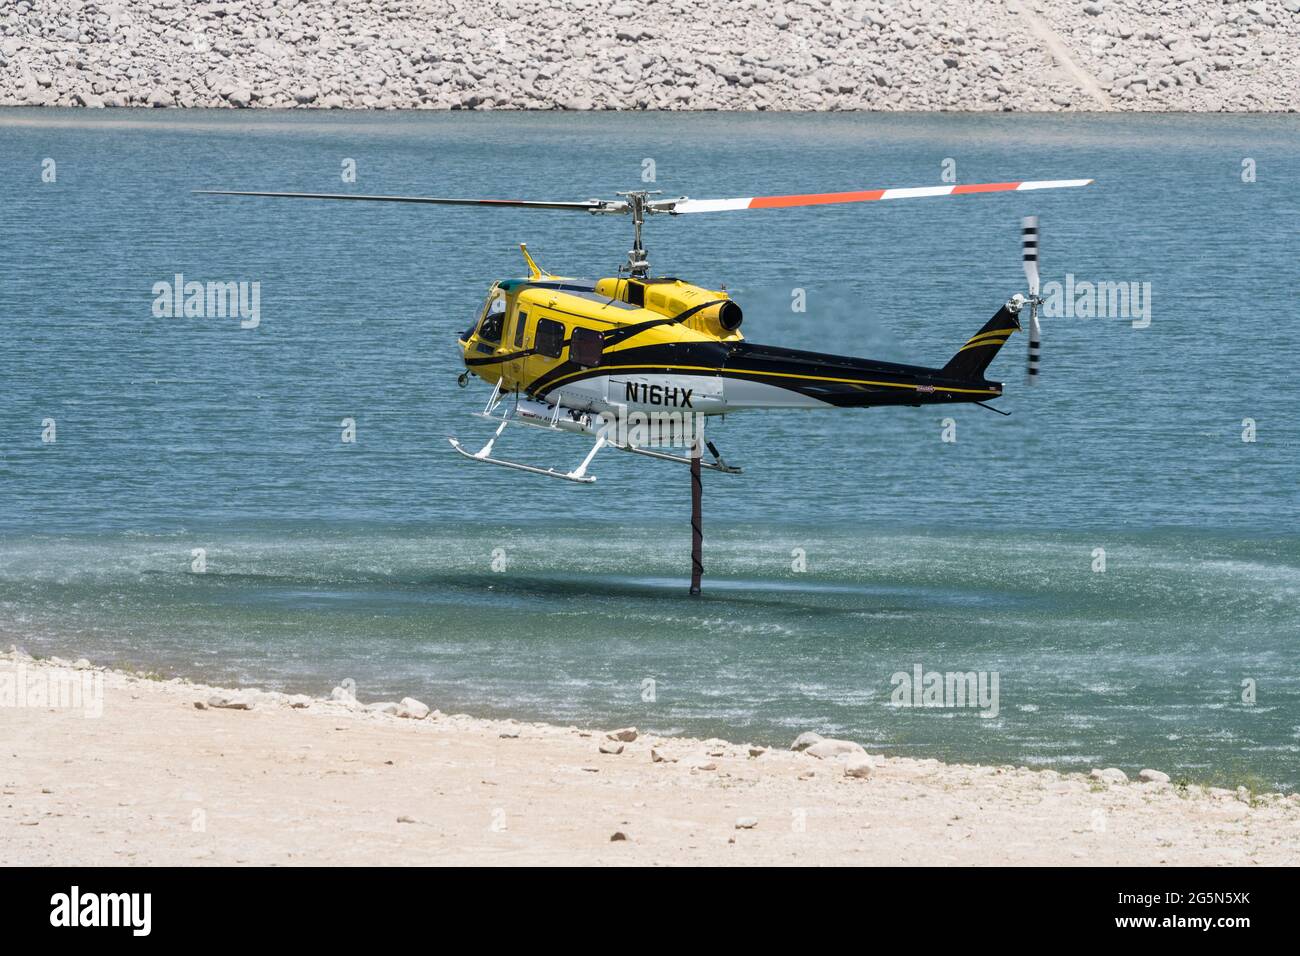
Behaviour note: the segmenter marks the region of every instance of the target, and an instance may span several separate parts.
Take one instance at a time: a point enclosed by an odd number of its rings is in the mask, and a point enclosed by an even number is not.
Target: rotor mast
[[[626,199],[626,210],[632,217],[634,236],[633,248],[628,252],[628,265],[630,276],[637,278],[647,278],[649,273],[649,264],[646,251],[642,243],[642,230],[647,212],[654,211],[649,204],[648,197],[660,194],[660,190],[651,191],[641,190],[616,193]]]

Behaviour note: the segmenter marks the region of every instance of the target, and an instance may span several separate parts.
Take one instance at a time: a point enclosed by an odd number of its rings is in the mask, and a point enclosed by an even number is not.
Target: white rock
[[[824,739],[821,735],[813,732],[802,732],[795,740],[789,748],[794,751],[802,751]]]
[[[1110,783],[1123,783],[1128,781],[1128,777],[1122,770],[1115,768],[1098,769],[1094,768],[1090,773],[1090,778],[1092,779]]]
[[[716,763],[703,755],[694,755],[686,758],[682,761],[683,765],[692,770],[707,771],[713,771],[717,769]]]
[[[211,708],[241,710],[250,710],[254,707],[249,700],[238,698],[229,698],[224,696],[214,695],[208,698],[207,702],[207,706]]]
[[[869,755],[849,756],[844,765],[845,776],[860,779],[869,777],[874,769],[874,761]]]
[[[745,816],[737,819],[735,823],[735,829],[754,829],[758,824],[758,818],[750,816]]]
[[[624,749],[623,743],[612,741],[604,741],[599,744],[599,753],[606,754],[617,755],[622,753]]]
[[[429,716],[430,712],[430,708],[426,705],[418,700],[410,697],[405,697],[400,702],[396,715],[403,718],[420,720]]]
[[[1138,775],[1138,781],[1146,783],[1169,783],[1170,779],[1169,775],[1163,772],[1151,769],[1142,769]]]
[[[401,706],[398,702],[386,701],[388,702],[377,702],[365,705],[365,710],[376,713],[382,713],[395,716],[399,713]]]
[[[804,750],[805,754],[821,759],[832,758],[848,755],[860,755],[865,754],[864,748],[856,742],[829,738],[815,743]]]
[[[607,739],[625,742],[632,742],[637,739],[638,733],[635,727],[629,727],[612,731],[607,734]]]

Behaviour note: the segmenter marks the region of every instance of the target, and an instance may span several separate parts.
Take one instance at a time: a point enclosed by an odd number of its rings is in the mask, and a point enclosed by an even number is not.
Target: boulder
[[[1089,775],[1091,779],[1109,783],[1123,783],[1129,781],[1127,776],[1121,769],[1113,768],[1099,769],[1094,768]]]
[[[866,750],[857,742],[828,738],[815,743],[804,750],[805,754],[820,759],[824,759],[850,755],[864,755]]]
[[[750,816],[745,816],[737,819],[735,823],[735,829],[754,829],[758,824],[758,818]]]
[[[1162,784],[1171,782],[1169,775],[1163,772],[1151,769],[1142,769],[1138,775],[1138,781],[1145,783],[1157,783]]]
[[[240,710],[251,710],[253,705],[247,699],[233,698],[229,698],[224,696],[214,695],[209,697],[206,703],[209,708]]]
[[[849,756],[844,765],[844,773],[846,777],[864,779],[870,777],[874,769],[874,762],[869,755]]]
[[[599,752],[603,754],[617,755],[622,753],[624,749],[623,743],[612,741],[604,741],[599,744]]]
[[[824,739],[821,735],[813,732],[804,732],[799,735],[792,744],[790,749],[794,751],[802,751]]]
[[[430,708],[426,705],[418,700],[410,697],[405,697],[400,702],[396,715],[401,718],[421,720],[429,716],[430,712]]]
[[[629,727],[612,731],[607,734],[607,739],[624,742],[632,742],[637,739],[638,733],[635,727]]]

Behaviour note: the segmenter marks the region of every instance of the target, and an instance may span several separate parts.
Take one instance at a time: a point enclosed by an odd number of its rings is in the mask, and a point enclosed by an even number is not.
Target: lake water
[[[888,753],[1070,769],[1153,766],[1192,781],[1294,789],[1300,782],[1300,453],[1297,296],[1300,122],[1296,117],[206,113],[0,110],[0,400],[0,637],[33,651],[320,695],[350,676],[364,701],[411,694],[445,710],[786,743],[804,728],[853,737]],[[456,340],[493,279],[522,273],[519,240],[557,274],[610,275],[629,247],[628,222],[575,214],[195,197],[196,188],[582,199],[639,187],[646,158],[664,192],[703,198],[936,184],[949,158],[960,182],[1096,177],[1088,189],[652,219],[645,234],[654,271],[733,291],[753,341],[939,366],[1013,293],[1020,290],[1019,217],[1040,215],[1044,280],[1150,282],[1150,320],[1046,318],[1041,383],[1025,388],[1023,336],[1014,336],[988,374],[1007,383],[1006,419],[979,408],[751,413],[709,427],[742,476],[705,475],[705,596],[689,599],[689,475],[679,466],[603,452],[588,488],[461,461],[444,437],[480,440],[486,388],[458,389]],[[154,317],[152,287],[180,272],[186,279],[260,282],[260,320]],[[891,677],[923,670],[997,673],[999,709],[894,707]],[[544,465],[575,465],[586,448],[577,438],[507,433],[501,452]],[[356,420],[356,442],[341,442],[343,418]],[[356,183],[340,182],[344,160],[356,161]],[[206,572],[191,571],[194,548],[206,550]]]

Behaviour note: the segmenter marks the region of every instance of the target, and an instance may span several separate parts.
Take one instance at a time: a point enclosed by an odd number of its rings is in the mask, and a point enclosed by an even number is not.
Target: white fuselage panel
[[[748,409],[771,408],[781,409],[828,407],[828,403],[776,384],[718,376],[703,376],[643,373],[624,375],[613,373],[561,384],[548,392],[545,397],[548,402],[558,402],[568,407],[592,411],[684,412],[708,415],[716,415]]]

